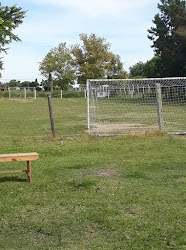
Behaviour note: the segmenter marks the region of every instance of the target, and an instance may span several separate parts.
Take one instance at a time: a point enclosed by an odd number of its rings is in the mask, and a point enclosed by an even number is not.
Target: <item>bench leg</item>
[[[27,161],[27,177],[29,182],[31,182],[31,161]]]

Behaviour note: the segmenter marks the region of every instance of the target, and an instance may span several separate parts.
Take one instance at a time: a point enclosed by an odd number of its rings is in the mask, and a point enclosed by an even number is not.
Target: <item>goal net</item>
[[[124,79],[120,80],[116,79],[92,80],[87,80],[87,96],[88,130],[91,135],[112,135],[142,133],[150,131],[160,130],[172,133],[186,133],[186,77],[181,78],[165,78],[143,79]]]
[[[34,87],[10,87],[8,88],[9,92],[9,99],[36,99],[36,88]]]

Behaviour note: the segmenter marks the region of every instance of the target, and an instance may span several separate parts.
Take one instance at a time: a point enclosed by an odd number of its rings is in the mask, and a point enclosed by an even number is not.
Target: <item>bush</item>
[[[0,98],[8,98],[9,96],[9,92],[7,91],[0,91]]]

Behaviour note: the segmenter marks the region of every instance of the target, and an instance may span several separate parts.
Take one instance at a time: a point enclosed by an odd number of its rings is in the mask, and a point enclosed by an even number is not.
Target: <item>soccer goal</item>
[[[186,77],[180,78],[164,78],[142,79],[124,79],[120,80],[116,79],[92,80],[87,80],[87,102],[88,124],[88,130],[91,135],[116,135],[141,133],[159,130],[172,133],[185,134],[186,132]]]
[[[37,97],[36,88],[34,87],[10,87],[8,88],[9,92],[9,99],[25,99],[23,100],[30,99],[36,99]]]

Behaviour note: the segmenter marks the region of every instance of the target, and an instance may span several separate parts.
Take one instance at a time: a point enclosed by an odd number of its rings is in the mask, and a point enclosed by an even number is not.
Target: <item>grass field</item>
[[[39,152],[39,160],[32,162],[32,184],[27,183],[25,174],[0,174],[0,249],[102,249],[186,249],[185,230],[185,217],[186,141],[186,136],[172,136],[165,134],[157,133],[140,136],[112,137],[103,138],[93,137],[86,134],[86,102],[83,98],[53,99],[52,103],[57,137],[54,141],[51,136],[47,99],[41,98],[35,101],[10,101],[6,99],[0,99],[0,112],[1,116],[0,129],[0,153]],[[25,168],[25,162],[0,163],[1,170]]]

